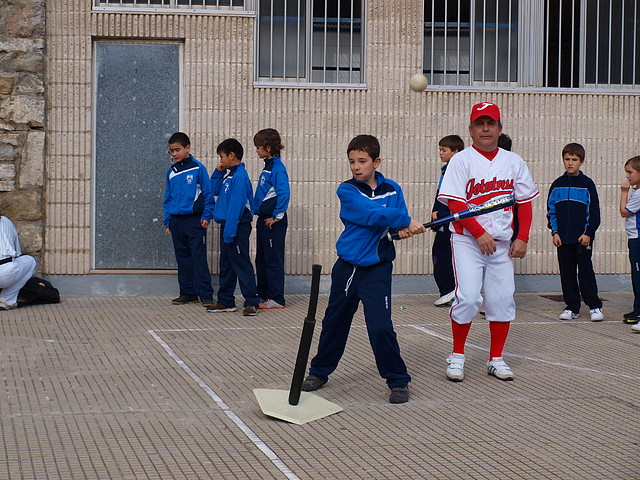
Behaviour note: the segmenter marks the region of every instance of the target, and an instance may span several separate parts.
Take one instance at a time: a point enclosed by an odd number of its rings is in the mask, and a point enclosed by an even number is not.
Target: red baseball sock
[[[459,324],[451,319],[453,342],[453,353],[464,354],[464,349],[467,337],[471,326],[471,322],[466,324]]]
[[[491,321],[489,327],[490,325],[490,335],[491,339],[490,348],[490,360],[494,358],[502,357],[503,348],[507,338],[510,326],[510,322],[503,322]]]

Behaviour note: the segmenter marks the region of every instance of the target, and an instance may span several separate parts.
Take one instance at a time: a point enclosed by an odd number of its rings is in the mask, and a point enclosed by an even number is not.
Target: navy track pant
[[[198,296],[202,299],[212,299],[213,291],[210,272],[207,261],[206,230],[201,225],[201,215],[196,215],[172,215],[169,220],[169,225],[178,267],[178,279],[180,295]]]
[[[389,388],[404,387],[412,380],[400,355],[400,350],[391,319],[391,284],[392,262],[386,262],[367,267],[357,267],[338,258],[332,270],[331,276],[332,280],[329,301],[322,324],[317,354],[311,361],[310,374],[326,381],[336,368],[344,352],[353,317],[361,300],[364,306],[365,323],[379,373],[387,382]]]
[[[249,251],[249,239],[252,227],[250,222],[240,222],[233,243],[223,243],[224,222],[220,226],[220,245],[219,278],[218,303],[227,307],[235,307],[234,290],[239,282],[241,293],[245,299],[244,306],[258,306],[259,300],[256,290],[254,270],[250,260]]]
[[[264,220],[271,217],[263,216],[258,217],[256,226],[257,236],[257,245],[255,261],[256,265],[257,285],[257,291],[260,298],[265,299],[271,299],[280,304],[285,306],[284,287],[285,272],[284,268],[285,246],[285,239],[288,225],[288,221],[286,213],[280,221],[273,224],[271,230],[264,224]]]
[[[588,246],[583,246],[579,244],[568,244],[557,247],[558,258],[563,298],[568,308],[575,313],[579,312],[581,304],[580,296],[591,309],[602,308],[602,302],[599,297],[595,274],[592,263],[592,244]]]
[[[441,297],[455,290],[455,278],[453,269],[451,239],[451,233],[448,229],[449,225],[442,226],[443,231],[437,231],[434,238],[432,249],[432,259],[434,272],[433,275]]]
[[[634,297],[634,301],[633,310],[636,316],[640,316],[640,238],[636,239],[628,239],[629,258],[631,266],[631,278]]]

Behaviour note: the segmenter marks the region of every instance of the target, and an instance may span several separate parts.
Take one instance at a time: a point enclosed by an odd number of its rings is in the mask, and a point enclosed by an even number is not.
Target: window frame
[[[321,89],[367,89],[366,81],[367,75],[366,63],[367,47],[366,38],[367,32],[368,4],[367,0],[339,0],[355,3],[357,1],[361,2],[360,35],[360,54],[361,58],[360,75],[361,82],[344,83],[336,82],[322,82],[312,81],[312,38],[314,34],[313,26],[315,19],[313,15],[313,0],[300,0],[306,3],[305,32],[305,60],[307,64],[305,68],[305,79],[299,80],[304,77],[290,77],[292,80],[282,80],[280,76],[270,80],[260,76],[260,0],[256,0],[256,19],[254,23],[254,87],[272,88]]]
[[[552,9],[551,0],[540,0],[533,2],[516,0],[518,4],[517,28],[518,32],[517,69],[517,80],[507,83],[485,80],[473,80],[476,59],[474,46],[476,18],[475,0],[470,0],[469,39],[469,85],[460,84],[460,52],[453,49],[444,51],[443,57],[447,58],[447,52],[455,54],[457,59],[456,82],[434,84],[431,80],[437,58],[434,54],[437,50],[431,49],[431,63],[427,64],[428,55],[427,44],[430,38],[432,46],[436,37],[434,25],[440,24],[434,18],[435,0],[424,0],[422,38],[422,71],[430,81],[429,89],[450,90],[494,90],[498,91],[513,90],[556,91],[600,93],[640,93],[640,74],[636,73],[640,62],[640,21],[635,25],[633,41],[625,37],[624,25],[620,27],[619,38],[612,34],[612,22],[609,18],[608,45],[603,45],[609,52],[609,60],[605,69],[610,72],[614,69],[612,54],[613,50],[625,42],[632,42],[631,67],[632,83],[624,83],[623,61],[620,66],[620,83],[598,83],[598,70],[590,74],[596,78],[596,82],[588,82],[587,57],[587,35],[589,6],[587,0],[567,0],[573,5],[580,4],[579,15],[572,13],[569,28],[578,23],[579,32],[571,31],[571,36],[580,39],[570,47],[571,61],[578,73],[577,86],[550,86],[549,58],[548,52],[555,54],[560,65],[561,50],[553,51],[549,45],[550,20],[551,14],[546,14],[546,8]],[[640,9],[639,0],[635,0],[633,12],[630,17],[623,16],[623,24],[640,18]],[[566,27],[560,18],[553,27],[562,35],[562,29]],[[461,31],[464,22],[446,22]],[[447,5],[457,4],[459,0],[443,0],[443,6]],[[432,20],[427,22],[426,9],[431,6]],[[620,8],[624,13],[627,0],[621,0]],[[574,85],[574,76],[572,71],[569,84]],[[555,7],[560,9],[563,0],[559,0]],[[446,63],[443,81],[447,82]],[[601,0],[596,0],[599,9]],[[599,63],[593,68],[602,68]],[[557,75],[559,84],[560,74],[558,70]],[[454,48],[456,36],[453,36]],[[596,50],[600,44],[596,42]],[[462,38],[458,33],[456,38]]]
[[[132,3],[126,4],[121,0],[116,4],[114,0],[92,0],[92,11],[101,12],[151,13],[179,13],[225,15],[250,16],[255,16],[255,2],[260,0],[243,0],[245,7],[223,6],[183,6],[177,5],[178,0],[160,0],[164,5],[165,1],[169,6],[164,6],[152,5],[150,0],[130,0]],[[137,5],[132,2],[141,2]],[[110,2],[115,3],[110,6]],[[233,0],[229,0],[231,4]]]

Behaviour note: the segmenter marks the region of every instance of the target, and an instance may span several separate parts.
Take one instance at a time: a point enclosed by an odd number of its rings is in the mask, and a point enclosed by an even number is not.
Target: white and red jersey
[[[493,198],[509,194],[513,195],[517,203],[521,204],[529,202],[539,195],[539,191],[533,181],[525,161],[518,155],[512,152],[500,149],[495,157],[491,160],[479,153],[473,146],[469,146],[451,158],[441,184],[437,199],[446,205],[450,199],[469,204],[479,205]],[[494,240],[510,240],[513,233],[513,207],[508,208],[475,217],[477,221]],[[472,236],[457,222],[453,222],[450,227],[452,232]]]

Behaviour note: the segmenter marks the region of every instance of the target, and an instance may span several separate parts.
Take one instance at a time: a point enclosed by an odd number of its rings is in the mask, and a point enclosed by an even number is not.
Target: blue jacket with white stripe
[[[399,185],[393,181],[385,178],[381,173],[375,172],[377,185],[374,191],[367,183],[358,181],[353,178],[342,183],[337,190],[337,194],[340,200],[340,218],[345,227],[336,244],[338,256],[346,262],[359,266],[369,266],[384,262],[389,262],[395,260],[395,248],[393,243],[387,239],[387,232],[407,227],[411,221],[402,191]]]
[[[208,173],[205,166],[190,154],[187,159],[173,164],[167,172],[164,202],[164,225],[169,227],[169,220],[172,215],[188,215],[201,214],[201,219],[211,221],[213,215],[214,199]]]
[[[553,182],[550,188],[547,206],[548,227],[553,231],[557,231],[563,244],[578,244],[578,238],[584,234],[590,237],[592,241],[600,224],[600,211],[598,194],[594,182],[580,171],[577,175],[564,174]]]
[[[243,161],[224,172],[221,172],[215,169],[211,177],[212,189],[216,199],[213,216],[214,220],[220,224],[224,223],[223,234],[223,239],[224,243],[233,243],[236,236],[238,224],[242,222],[251,222],[253,218],[251,214],[251,200],[253,196],[253,188],[244,164]]]
[[[288,207],[290,196],[290,191],[289,180],[286,168],[278,155],[264,160],[265,164],[260,176],[254,197],[252,203],[252,211],[254,215],[265,216],[270,216],[276,220],[281,220]]]

